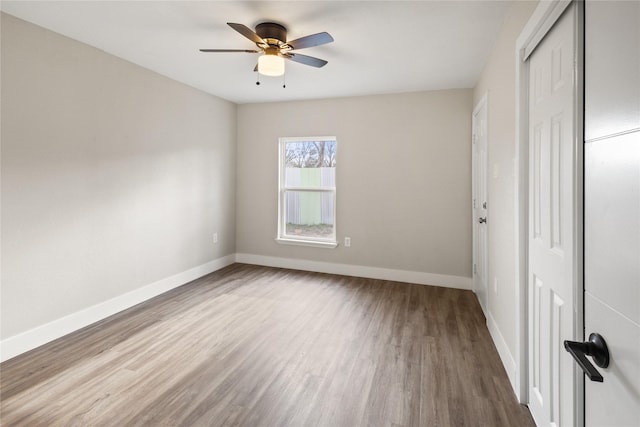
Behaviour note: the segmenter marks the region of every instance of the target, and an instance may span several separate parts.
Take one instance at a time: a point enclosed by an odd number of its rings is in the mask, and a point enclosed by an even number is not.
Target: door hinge
[[[476,209],[476,200],[474,197],[473,202],[473,209]]]
[[[473,267],[473,273],[476,274],[477,274],[477,266],[474,262]]]

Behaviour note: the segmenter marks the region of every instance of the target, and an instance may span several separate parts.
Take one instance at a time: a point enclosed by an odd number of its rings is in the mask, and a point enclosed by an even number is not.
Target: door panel
[[[585,106],[585,139],[590,140],[624,131],[640,128],[640,61],[637,56],[640,49],[640,1],[586,1],[585,59],[588,66],[585,75],[585,91],[589,97]]]
[[[640,354],[640,327],[602,302],[587,293],[585,299],[585,313],[589,313],[585,321],[586,331],[597,331],[605,338],[611,357],[609,367],[605,369],[597,368],[604,378],[602,383],[591,382],[587,380],[585,398],[585,426],[612,427],[633,427],[640,426]]]
[[[488,269],[487,246],[487,181],[487,97],[480,101],[473,114],[473,153],[474,187],[473,225],[474,235],[474,289],[483,310],[486,315],[488,306]],[[480,222],[481,217],[484,221]]]
[[[590,142],[585,145],[585,187],[587,194],[585,201],[585,291],[616,310],[636,324],[640,324],[640,242],[640,131],[607,139]]]
[[[575,6],[570,6],[529,57],[530,85],[529,125],[530,129],[529,179],[530,209],[529,238],[529,271],[530,349],[530,410],[538,425],[573,425],[574,371],[572,359],[564,351],[561,341],[574,338],[574,268],[575,262],[574,227],[575,209],[574,194],[576,167],[574,156],[575,139],[574,122],[574,63],[575,51],[574,22]]]
[[[606,369],[598,368],[603,378],[603,383],[585,381],[585,426],[640,426],[640,2],[598,1],[587,1],[585,5],[585,241],[585,333],[598,332],[605,338],[610,354],[610,364]]]

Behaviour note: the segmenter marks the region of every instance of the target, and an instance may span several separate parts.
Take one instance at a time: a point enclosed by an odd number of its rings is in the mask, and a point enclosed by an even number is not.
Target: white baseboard
[[[472,279],[468,277],[463,277],[429,273],[364,266],[333,263],[258,255],[237,253],[235,261],[242,263],[315,272],[335,274],[368,278],[437,286],[468,290],[472,290]]]
[[[369,278],[469,290],[472,289],[472,278],[438,274],[334,263],[246,254],[232,254],[193,268],[90,307],[0,341],[0,362],[7,360],[131,307],[184,284],[236,262],[258,265]]]
[[[489,331],[497,350],[503,365],[506,371],[513,390],[517,397],[519,395],[517,386],[516,369],[516,362],[508,347],[504,338],[499,329],[495,320],[489,311],[486,317],[487,325]]]
[[[45,324],[19,334],[0,341],[0,361],[4,361],[94,323],[189,282],[234,263],[236,256],[232,254],[212,261],[142,287],[127,293]]]

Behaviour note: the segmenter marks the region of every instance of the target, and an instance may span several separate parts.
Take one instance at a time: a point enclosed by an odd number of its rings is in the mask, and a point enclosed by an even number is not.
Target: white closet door
[[[640,1],[587,1],[585,7],[585,238],[585,336],[595,331],[603,336],[609,348],[610,364],[606,369],[597,368],[603,377],[603,383],[585,381],[585,426],[640,426]]]
[[[536,423],[541,426],[572,426],[574,422],[574,360],[565,352],[562,341],[574,338],[575,235],[575,193],[576,160],[574,155],[575,139],[574,74],[576,46],[575,39],[575,21],[576,5],[571,5],[563,14],[532,53],[529,59],[529,246],[528,284],[529,288],[529,406]]]

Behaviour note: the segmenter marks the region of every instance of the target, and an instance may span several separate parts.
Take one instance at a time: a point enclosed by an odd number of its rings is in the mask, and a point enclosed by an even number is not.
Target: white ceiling
[[[350,96],[473,87],[477,81],[499,31],[508,8],[507,1],[167,1],[3,1],[0,9],[10,14],[93,46],[174,79],[233,102],[246,103]],[[332,43],[295,52],[328,60],[328,65],[319,69],[287,61],[286,89],[282,88],[282,77],[261,77],[261,86],[255,86],[257,55],[244,53],[200,53],[199,48],[254,49],[255,45],[228,26],[226,22],[241,23],[251,28],[263,21],[278,22],[288,27],[288,40],[323,31],[329,32],[336,41]]]

